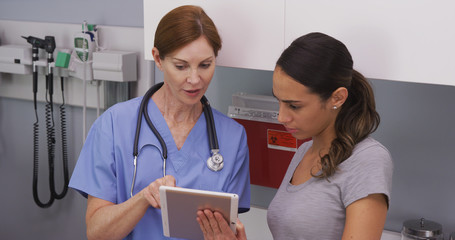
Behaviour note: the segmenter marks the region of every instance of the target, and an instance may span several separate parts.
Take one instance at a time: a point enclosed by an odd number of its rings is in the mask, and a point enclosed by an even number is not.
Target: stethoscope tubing
[[[139,151],[138,148],[138,144],[143,114],[147,124],[157,138],[160,143],[162,151],[163,165],[163,176],[166,176],[166,163],[168,151],[164,140],[158,131],[154,126],[149,116],[147,106],[149,101],[153,94],[161,88],[164,84],[163,82],[154,85],[146,92],[141,102],[138,112],[138,116],[133,147],[133,155],[134,159],[133,161],[134,167],[133,178],[131,188],[130,196],[133,197],[133,191],[136,177],[137,169],[137,159]],[[201,101],[203,108],[204,115],[206,119],[207,132],[209,139],[209,145],[213,157],[216,154],[220,156],[218,152],[219,152],[219,148],[215,125],[214,121],[213,114],[211,107],[206,97],[202,95]],[[218,171],[222,168],[215,170],[209,167],[212,171]]]
[[[217,138],[215,126],[212,109],[211,110],[210,104],[204,95],[201,99],[202,105],[203,103],[204,113],[207,123],[207,133],[208,131],[210,149],[217,149],[219,150],[218,140]]]
[[[143,114],[148,125],[159,141],[162,148],[163,154],[163,158],[167,160],[167,148],[163,139],[157,130],[154,126],[149,116],[147,106],[149,101],[152,96],[163,84],[164,83],[160,83],[155,85],[148,90],[144,96],[140,106],[139,111],[136,128],[136,132],[135,137],[133,149],[133,156],[136,157],[138,156],[138,144],[139,138],[142,119]]]
[[[133,148],[133,156],[136,157],[138,156],[138,144],[141,126],[142,120],[142,116],[143,114],[148,125],[159,141],[162,148],[163,154],[163,158],[167,160],[167,148],[163,138],[154,126],[149,116],[147,106],[150,99],[155,92],[162,87],[164,83],[158,83],[150,88],[146,93],[143,98],[140,105],[136,128],[134,143]],[[207,99],[204,95],[200,100],[203,105],[203,110],[207,123],[207,131],[209,138],[209,145],[210,149],[219,149],[218,141],[214,122],[213,113]]]

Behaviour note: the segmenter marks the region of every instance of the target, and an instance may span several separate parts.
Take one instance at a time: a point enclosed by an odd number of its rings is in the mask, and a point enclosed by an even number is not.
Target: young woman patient
[[[279,102],[280,109],[278,119],[295,138],[300,139],[312,138],[312,140],[301,145],[291,161],[284,179],[268,209],[267,220],[274,239],[339,239],[380,240],[385,222],[391,192],[393,165],[389,150],[369,136],[378,128],[380,118],[375,108],[375,102],[372,89],[365,77],[353,69],[353,61],[347,48],[342,42],[322,33],[310,33],[295,40],[282,54],[278,60],[273,75],[273,93]],[[219,213],[206,210],[198,212],[198,220],[206,239],[246,239],[244,226],[239,221],[236,237]]]

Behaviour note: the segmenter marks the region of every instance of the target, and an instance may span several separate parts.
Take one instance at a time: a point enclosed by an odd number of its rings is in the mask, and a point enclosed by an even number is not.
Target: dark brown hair
[[[348,50],[344,44],[336,39],[325,34],[316,32],[305,35],[294,40],[291,44],[281,55],[276,64],[288,75],[298,82],[304,85],[314,93],[319,95],[322,102],[327,101],[335,90],[341,87],[345,87],[348,91],[348,98],[342,106],[335,121],[335,127],[336,137],[332,142],[328,154],[321,156],[322,173],[315,177],[324,178],[328,178],[334,174],[339,164],[351,156],[353,150],[356,144],[363,140],[376,130],[380,121],[380,117],[375,108],[375,101],[373,91],[370,85],[363,75],[353,69],[353,60]]]
[[[156,28],[154,46],[158,49],[161,59],[164,59],[166,55],[196,40],[201,36],[205,36],[212,47],[216,57],[221,47],[222,43],[216,27],[213,22],[204,11],[201,7],[189,5],[185,5],[176,8],[172,10],[163,17]]]

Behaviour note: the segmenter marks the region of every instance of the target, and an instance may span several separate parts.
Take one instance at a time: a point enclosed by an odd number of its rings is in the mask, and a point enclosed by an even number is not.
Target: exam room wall
[[[66,196],[61,200],[56,200],[50,208],[44,209],[39,208],[34,202],[32,195],[33,149],[33,124],[35,117],[32,101],[20,100],[0,97],[0,186],[2,190],[0,201],[0,239],[41,239],[54,240],[61,239],[76,240],[85,239],[85,212],[86,200],[73,190],[69,190]],[[69,172],[72,172],[82,145],[82,108],[78,107],[66,106],[68,146]],[[40,138],[38,192],[42,202],[48,201],[49,197],[48,173],[44,118],[44,103],[37,103],[40,120]],[[56,191],[61,192],[63,184],[62,166],[61,161],[62,157],[60,139],[60,123],[56,114],[55,118],[57,131],[56,138],[55,173]],[[87,125],[90,126],[96,118],[96,111],[92,109],[87,109]]]
[[[453,154],[453,148],[455,141],[455,111],[453,104],[455,97],[455,87],[437,85],[408,83],[383,80],[371,80],[376,96],[378,110],[381,115],[382,122],[374,137],[384,144],[390,151],[394,159],[395,167],[391,204],[386,224],[388,230],[399,231],[404,220],[424,217],[442,224],[446,234],[455,229],[455,220],[453,214],[455,210],[455,194],[452,187],[455,182],[455,158]],[[67,197],[58,201],[49,209],[40,209],[34,204],[31,191],[33,146],[32,141],[32,125],[34,114],[31,101],[4,98],[0,98],[0,187],[4,190],[0,202],[0,215],[9,217],[0,219],[0,239],[27,239],[40,236],[44,239],[85,239],[85,199],[71,189]],[[240,91],[258,94],[271,94],[271,72],[218,67],[207,95],[214,107],[226,113],[231,94]],[[70,172],[73,168],[82,145],[82,108],[68,106],[67,117]],[[265,209],[276,190],[253,185],[252,204]],[[47,200],[47,171],[45,166],[40,166],[40,198]],[[267,231],[264,219],[259,219],[247,223],[247,229],[263,229],[258,231]],[[89,127],[96,117],[96,112],[90,108],[87,115]],[[40,158],[44,165],[46,161],[44,138],[41,147]],[[38,108],[42,114],[44,106],[41,102]],[[158,80],[163,76],[158,72],[157,76]],[[60,159],[59,148],[56,157]],[[61,176],[60,166],[56,167]]]
[[[33,109],[33,103],[29,101],[0,97],[0,186],[2,190],[0,201],[0,239],[36,239],[57,240],[61,239],[74,240],[86,239],[85,214],[86,200],[74,191],[70,190],[65,198],[57,201],[49,209],[41,209],[35,205],[32,195],[33,145],[33,124],[35,117]],[[85,20],[89,23],[111,26],[138,27],[143,27],[143,0],[124,1],[120,0],[99,0],[95,1],[85,0],[72,1],[66,0],[0,0],[0,20],[7,20],[60,23],[79,24]],[[82,146],[82,107],[67,106],[67,121],[69,169],[71,174]],[[40,139],[40,169],[39,188],[40,198],[44,201],[48,200],[47,158],[46,139]],[[62,189],[62,178],[61,165],[57,165],[56,170],[57,192]],[[96,111],[92,109],[87,109],[87,127],[91,126],[96,117]],[[61,153],[58,145],[56,152],[57,164],[61,161]],[[44,111],[44,104],[39,102],[38,106],[41,115]],[[41,130],[44,130],[44,117],[40,116]],[[0,73],[0,89],[2,79],[11,77]],[[45,137],[45,132],[41,132],[41,136]]]
[[[455,182],[455,155],[453,151],[455,143],[455,87],[426,84],[407,83],[383,80],[372,80],[376,95],[378,108],[382,118],[381,124],[374,136],[390,150],[395,162],[394,179],[390,209],[385,229],[399,231],[403,220],[423,217],[442,223],[445,232],[455,231],[455,192],[452,187]],[[73,191],[69,192],[67,197],[57,202],[49,209],[39,209],[33,202],[31,185],[33,148],[32,141],[32,123],[34,118],[32,102],[14,99],[0,98],[0,187],[4,190],[0,199],[0,239],[85,239],[85,199]],[[143,0],[100,0],[96,1],[84,0],[77,1],[41,0],[0,0],[0,19],[9,20],[67,23],[80,23],[84,20],[101,25],[143,27]],[[228,68],[217,68],[214,79],[207,94],[213,105],[226,114],[230,100],[230,95],[237,91],[262,94],[271,94],[271,72]],[[70,171],[73,168],[82,145],[82,109],[78,107],[69,107],[67,111],[68,124]],[[252,200],[255,205],[265,207],[273,196],[275,190],[253,186]],[[97,114],[90,108],[87,115],[89,127]],[[46,188],[47,179],[43,178],[39,180],[42,190]],[[42,175],[46,174],[46,166],[41,166]],[[42,200],[48,199],[43,190]],[[42,162],[46,159],[46,155],[41,155]]]

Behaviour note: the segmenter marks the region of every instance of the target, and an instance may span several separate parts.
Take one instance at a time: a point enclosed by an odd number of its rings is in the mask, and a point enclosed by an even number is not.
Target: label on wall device
[[[297,139],[292,136],[293,135],[288,132],[275,130],[273,129],[267,129],[267,134],[268,148],[295,152],[297,149]]]

